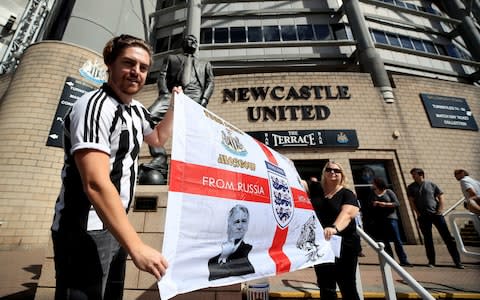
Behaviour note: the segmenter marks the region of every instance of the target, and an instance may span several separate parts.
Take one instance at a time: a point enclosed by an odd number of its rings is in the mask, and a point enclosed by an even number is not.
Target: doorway
[[[294,164],[298,172],[300,177],[305,180],[309,180],[312,177],[316,177],[320,180],[322,170],[324,166],[328,161],[328,159],[319,159],[317,160],[296,160],[295,159]]]
[[[393,168],[393,163],[388,160],[350,160],[355,192],[357,193],[357,197],[361,205],[361,209],[363,225],[363,229],[371,236],[374,231],[373,219],[369,213],[369,207],[368,202],[372,195],[372,181],[375,177],[379,177],[385,181],[388,189],[392,189],[398,196],[398,192],[395,191],[395,187],[389,174],[394,171],[389,168]],[[400,213],[397,208],[397,212],[400,234],[401,238],[405,243],[405,236]],[[400,202],[400,206],[405,206]]]

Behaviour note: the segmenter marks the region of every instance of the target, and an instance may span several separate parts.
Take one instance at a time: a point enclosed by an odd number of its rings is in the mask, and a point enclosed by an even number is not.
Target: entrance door
[[[324,166],[328,161],[328,159],[325,159],[321,160],[295,160],[294,163],[297,170],[299,174],[302,179],[307,180],[311,178],[312,177],[316,177],[320,180],[322,174],[321,173]]]
[[[393,165],[389,160],[350,160],[352,171],[355,191],[362,207],[361,208],[362,217],[364,230],[370,235],[373,231],[373,227],[374,225],[368,209],[368,202],[373,192],[371,188],[372,184],[372,180],[376,177],[380,177],[387,183],[387,187],[395,192],[395,188],[392,183],[389,174],[388,167]],[[402,239],[405,240],[400,213],[397,210],[397,214],[399,219],[399,228]]]

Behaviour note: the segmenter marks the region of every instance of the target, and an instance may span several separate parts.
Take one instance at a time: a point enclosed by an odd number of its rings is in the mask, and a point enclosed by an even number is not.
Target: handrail
[[[393,268],[408,285],[422,297],[422,299],[429,299],[431,300],[436,299],[424,288],[407,272],[384,250],[384,244],[380,242],[376,242],[366,233],[357,225],[357,233],[370,245],[378,254],[380,265],[380,269],[382,273],[382,279],[385,291],[385,299],[389,300],[393,300],[397,299],[391,269]]]
[[[465,197],[460,198],[453,206],[452,206],[443,212],[442,215],[445,216],[452,212],[454,210],[461,204],[465,201]]]
[[[466,249],[461,236],[459,228],[456,223],[454,219],[463,218],[468,218],[472,220],[475,229],[480,235],[480,218],[476,214],[469,212],[457,212],[450,215],[448,219],[452,233],[455,239],[459,252],[460,252],[467,256],[478,258],[480,257],[480,253],[476,252],[469,251]]]

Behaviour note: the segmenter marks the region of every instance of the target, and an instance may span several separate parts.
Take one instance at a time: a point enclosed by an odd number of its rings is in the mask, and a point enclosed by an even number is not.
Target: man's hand
[[[139,270],[145,271],[155,276],[157,280],[160,280],[165,274],[168,264],[164,256],[159,252],[153,248],[147,245],[142,243],[130,254],[134,263]]]

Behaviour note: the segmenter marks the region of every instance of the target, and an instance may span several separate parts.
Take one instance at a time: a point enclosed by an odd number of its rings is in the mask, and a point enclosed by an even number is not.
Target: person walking
[[[420,168],[411,168],[410,173],[414,181],[407,188],[407,192],[408,198],[417,214],[419,226],[424,238],[425,248],[429,267],[434,267],[436,263],[436,258],[432,232],[432,225],[435,225],[449,252],[456,267],[460,269],[464,269],[456,244],[455,240],[452,236],[447,225],[444,217],[442,214],[444,203],[443,193],[439,187],[434,183],[425,179],[425,172]]]
[[[480,215],[480,200],[479,202],[480,194],[480,182],[475,179],[471,177],[467,171],[463,169],[455,169],[454,174],[455,178],[459,181],[461,189],[465,199],[465,208],[471,212]]]
[[[413,265],[408,261],[406,252],[405,252],[401,238],[398,221],[397,208],[401,205],[396,195],[392,190],[387,188],[386,182],[381,177],[375,177],[372,182],[372,194],[369,202],[375,225],[375,238],[379,241],[384,243],[386,252],[393,258],[393,251],[390,242],[393,241],[396,253],[402,266],[412,267]]]
[[[128,219],[127,214],[134,195],[138,158],[143,141],[153,146],[162,146],[171,135],[173,114],[172,109],[168,111],[164,119],[154,127],[147,109],[132,97],[144,86],[152,58],[151,47],[144,40],[128,35],[120,35],[107,42],[103,51],[104,61],[107,67],[109,77],[107,82],[97,90],[85,94],[74,103],[64,120],[64,142],[65,160],[62,172],[62,187],[55,206],[55,215],[51,226],[56,277],[55,299],[122,299],[127,253],[139,269],[151,273],[158,280],[165,274],[168,264],[165,257],[158,251],[143,242]],[[175,88],[175,94],[181,92],[181,88]]]
[[[360,238],[356,231],[356,223],[355,218],[359,212],[359,208],[358,201],[354,193],[350,189],[346,188],[347,180],[345,176],[344,170],[340,164],[332,161],[328,161],[323,168],[320,182],[311,180],[307,183],[312,204],[319,220],[324,230],[325,240],[330,240],[333,235],[338,235],[342,237],[340,257],[336,257],[334,263],[323,263],[314,266],[320,293],[321,300],[331,300],[337,299],[336,284],[338,284],[343,299],[356,300],[360,299],[356,284],[356,272],[358,261],[358,255],[360,251]]]

